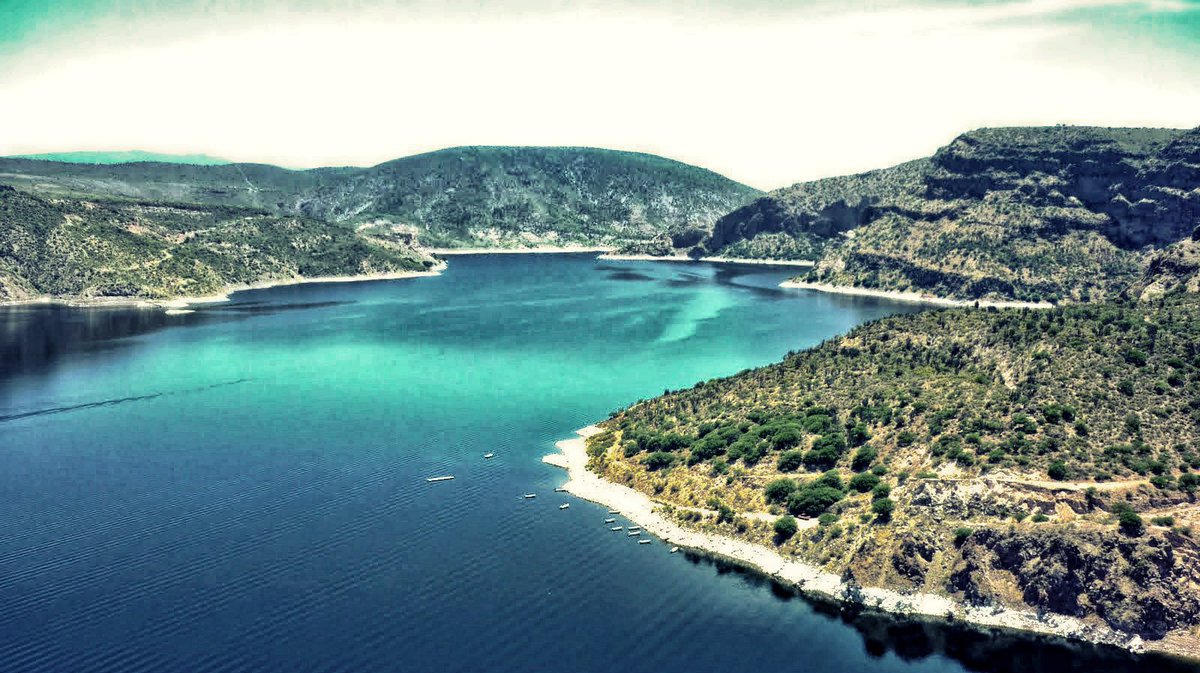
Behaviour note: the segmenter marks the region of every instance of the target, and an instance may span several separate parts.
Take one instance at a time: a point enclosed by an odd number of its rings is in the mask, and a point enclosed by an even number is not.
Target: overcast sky
[[[1113,0],[798,2],[756,0],[692,2],[646,1],[405,2],[400,0],[310,0],[306,2],[197,0],[0,0],[0,153],[127,149],[204,154],[297,167],[374,164],[396,157],[456,145],[582,145],[646,151],[701,165],[760,188],[874,168],[929,154],[961,132],[980,126],[1070,123],[1105,125],[1200,126],[1200,0],[1117,1]]]

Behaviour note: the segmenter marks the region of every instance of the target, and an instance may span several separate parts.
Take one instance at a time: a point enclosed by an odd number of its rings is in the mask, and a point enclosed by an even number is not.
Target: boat
[[[610,524],[615,522],[615,518],[606,518],[604,521],[605,524]]]
[[[652,541],[648,539],[642,539],[637,542],[640,544],[650,544]]]
[[[631,537],[635,536],[639,536],[640,535],[640,531],[634,531],[627,534]]]
[[[560,511],[561,510],[566,509],[570,507],[570,503],[564,503],[559,506]]]
[[[531,499],[536,498],[536,494],[534,493],[527,493],[522,496],[526,499]]]
[[[612,515],[620,514],[620,512],[615,510],[610,510],[609,509],[608,514],[614,514]]]
[[[494,458],[495,454],[490,452],[489,453],[485,453],[483,456],[484,459],[490,459]]]
[[[426,479],[427,483],[431,483],[452,480],[456,477],[448,475],[448,476],[431,477]]]
[[[679,547],[676,546],[671,548],[669,552],[673,554],[676,553],[679,551]]]
[[[640,531],[642,527],[638,526],[632,526],[628,528],[631,531]]]
[[[619,531],[623,530],[623,526],[615,526],[610,528],[611,531]]]
[[[565,487],[557,487],[553,490],[556,492],[564,492],[566,491]]]

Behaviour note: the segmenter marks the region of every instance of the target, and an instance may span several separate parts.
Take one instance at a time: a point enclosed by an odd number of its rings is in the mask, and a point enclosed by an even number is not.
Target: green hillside
[[[138,163],[105,166],[0,158],[0,181],[40,192],[257,208],[279,215],[306,216],[333,222],[370,223],[409,228],[424,245],[521,247],[538,244],[613,244],[651,238],[671,228],[696,229],[705,234],[719,217],[759,195],[758,191],[701,168],[646,154],[586,148],[464,147],[407,157],[368,168],[319,168],[300,172],[261,164],[198,165]]]

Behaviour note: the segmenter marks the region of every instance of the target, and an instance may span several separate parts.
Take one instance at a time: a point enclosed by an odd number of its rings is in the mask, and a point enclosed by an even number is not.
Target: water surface
[[[284,287],[236,294],[233,302],[174,317],[156,311],[17,308],[0,310],[0,671],[196,671],[962,671],[1111,670],[1167,670],[1095,651],[839,611],[803,600],[759,577],[607,531],[602,508],[552,492],[566,475],[539,462],[558,439],[640,398],[765,363],[880,316],[913,308],[874,300],[779,290],[776,285],[795,270],[694,264],[598,262],[589,255],[454,256],[444,276],[411,280]],[[426,476],[455,474],[452,482],[426,484]]]

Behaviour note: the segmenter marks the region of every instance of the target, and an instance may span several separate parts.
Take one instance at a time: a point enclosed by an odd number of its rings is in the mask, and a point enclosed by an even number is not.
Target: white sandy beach
[[[896,301],[927,304],[947,307],[1014,308],[1047,309],[1055,306],[1047,302],[1030,302],[999,300],[964,300],[941,297],[925,293],[893,291],[796,281],[781,282],[780,287],[794,289],[803,289],[835,294],[858,296],[873,297]]]
[[[815,262],[798,260],[773,260],[738,258],[714,256],[695,259],[685,256],[660,256],[640,254],[618,254],[609,252],[599,256],[599,259],[619,261],[652,261],[675,262],[700,262],[778,266],[811,267]]]
[[[902,615],[920,615],[960,620],[977,625],[1013,629],[1119,646],[1135,652],[1144,650],[1145,645],[1141,638],[1116,632],[1106,626],[1091,625],[1071,617],[991,607],[967,606],[947,597],[920,593],[906,594],[886,589],[848,586],[839,576],[826,572],[815,566],[786,557],[767,547],[728,537],[686,529],[660,513],[661,506],[646,495],[628,487],[610,482],[587,470],[586,437],[602,431],[594,425],[576,431],[577,438],[560,441],[556,445],[560,452],[543,457],[544,462],[567,470],[569,479],[565,485],[567,491],[581,498],[601,504],[619,512],[665,542],[733,560],[756,569],[800,590],[844,601],[854,601],[868,607]]]
[[[47,305],[52,304],[76,307],[124,307],[166,309],[169,314],[187,313],[192,305],[226,302],[232,293],[249,290],[264,289],[280,286],[315,283],[336,283],[404,279],[439,275],[447,267],[443,261],[426,271],[383,272],[372,274],[314,277],[298,277],[276,279],[250,284],[232,285],[213,295],[167,299],[150,299],[103,297],[83,299],[67,299],[52,297],[40,297],[32,299],[0,302],[0,305]]]

